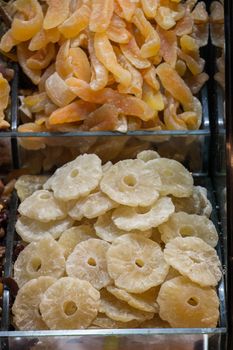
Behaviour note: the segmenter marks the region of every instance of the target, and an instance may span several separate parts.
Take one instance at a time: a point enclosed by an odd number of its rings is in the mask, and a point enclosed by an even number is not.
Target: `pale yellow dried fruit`
[[[167,221],[172,213],[174,213],[174,206],[171,199],[167,197],[163,197],[156,201],[151,207],[143,208],[142,207],[134,208],[122,206],[114,210],[112,217],[114,224],[119,228],[126,231],[131,231],[136,229],[141,231],[150,229],[150,228],[158,226]]]
[[[14,278],[19,286],[20,287],[30,280],[42,276],[51,276],[57,278],[61,277],[65,270],[65,260],[62,249],[56,241],[52,238],[47,237],[37,242],[33,242],[26,246],[23,251],[21,251],[14,265]]]
[[[29,243],[35,241],[51,236],[55,239],[59,238],[61,234],[72,226],[73,222],[72,218],[66,218],[62,220],[53,221],[49,222],[42,222],[28,218],[22,215],[17,221],[15,227],[17,232],[22,239],[24,241]]]
[[[18,210],[20,214],[29,218],[43,222],[49,222],[55,220],[59,220],[63,219],[67,216],[66,211],[66,206],[60,201],[55,198],[52,192],[45,190],[39,190],[34,192],[31,196],[26,198],[19,206]]]
[[[177,277],[181,276],[179,272],[172,267],[171,268],[170,266],[169,271],[164,282],[174,278]]]
[[[56,280],[55,278],[48,276],[43,276],[32,280],[23,285],[18,292],[12,308],[13,317],[14,323],[19,330],[47,330],[48,328],[41,316],[39,311],[39,307],[42,297],[45,292]]]
[[[165,262],[162,250],[158,244],[146,238],[133,234],[126,234],[114,240],[107,253],[107,263],[109,275],[111,276],[118,288],[122,288],[131,293],[142,293],[161,284],[165,279],[169,269],[169,265]]]
[[[17,194],[21,202],[25,200],[28,197],[34,192],[43,188],[43,184],[47,181],[48,177],[46,176],[27,175],[23,175],[19,177],[15,184],[15,188],[17,192]]]
[[[172,327],[179,328],[215,328],[217,324],[219,316],[219,299],[214,289],[210,288],[203,288],[181,276],[168,281],[163,284],[161,288],[157,299],[160,309],[159,315],[164,320],[168,322]]]
[[[72,218],[76,220],[80,220],[84,217],[88,218],[90,219],[99,217],[99,216],[104,214],[108,211],[118,206],[118,203],[117,203],[110,199],[107,195],[100,191],[99,192],[93,193],[89,195],[89,196],[79,200],[69,212],[69,214]]]
[[[109,196],[110,198],[118,203],[134,207],[139,206],[147,206],[152,204],[159,196],[158,189],[161,183],[159,176],[155,174],[154,170],[148,169],[143,161],[136,159],[131,159],[127,160],[121,161],[111,167],[104,175],[100,183],[101,190]]]
[[[140,323],[140,322],[135,320],[128,322],[124,322],[116,321],[110,318],[104,314],[102,313],[98,313],[97,317],[93,320],[92,325],[99,328],[103,329],[107,329],[130,328],[137,328]]]
[[[110,167],[114,164],[110,161],[106,162],[102,167],[103,173],[104,173],[110,169]]]
[[[116,321],[125,322],[130,322],[134,320],[143,321],[153,318],[154,313],[149,313],[140,311],[129,306],[127,303],[120,301],[104,289],[101,292],[101,298],[99,311],[105,314],[110,318]]]
[[[100,289],[107,286],[112,282],[107,269],[106,254],[108,250],[110,245],[106,242],[101,240],[92,238],[82,242],[78,244],[68,258],[66,264],[66,271],[68,276],[72,277],[76,277],[90,282],[96,289]]]
[[[84,241],[95,237],[95,231],[92,226],[87,224],[83,224],[83,225],[73,227],[64,231],[60,237],[58,241],[63,250],[63,252],[66,259],[73,251],[77,244]]]
[[[158,312],[158,306],[156,301],[160,287],[151,288],[151,289],[143,293],[139,294],[131,294],[126,291],[122,289],[120,289],[114,286],[107,286],[107,291],[113,295],[118,299],[125,302],[136,309],[147,312]]]
[[[214,247],[218,244],[218,234],[214,225],[212,221],[205,216],[201,216],[194,214],[188,214],[184,212],[179,212],[171,215],[168,221],[158,227],[161,234],[162,241],[166,243],[173,239],[177,237],[181,237],[192,236],[201,238],[204,241],[211,246]]]
[[[100,294],[89,282],[70,277],[63,277],[57,281],[50,287],[47,290],[44,294],[40,306],[40,310],[43,319],[50,329],[72,329],[87,328],[97,316],[100,302]]]
[[[217,254],[214,248],[205,243],[202,239],[195,237],[177,237],[167,243],[164,252],[164,257],[168,264],[178,271],[183,275],[187,277],[194,282],[204,287],[207,286],[216,286],[221,278],[222,274],[220,269],[221,265]]]
[[[150,320],[144,321],[144,322],[140,324],[140,328],[146,328],[150,329],[157,328],[171,328],[170,324],[167,322],[161,319],[159,315],[157,314],[155,314],[153,318]]]
[[[67,201],[80,198],[86,196],[93,190],[97,187],[102,176],[102,172],[101,161],[97,155],[91,154],[86,154],[79,156],[73,161],[66,164],[62,167],[57,170],[54,174],[47,182],[44,186],[45,189],[53,189],[55,197],[64,201]]]
[[[175,160],[171,159],[163,158],[158,158],[148,163],[148,167],[154,170],[155,174],[159,173],[162,183],[160,190],[161,195],[166,195],[171,194],[176,197],[188,197],[192,194],[193,186],[193,180],[192,176],[186,168],[180,163]]]
[[[96,235],[102,239],[108,242],[112,242],[117,238],[120,236],[128,233],[127,231],[119,229],[114,223],[112,219],[112,211],[110,211],[105,214],[99,217],[94,225],[95,231],[96,231]],[[144,237],[149,238],[151,237],[152,231],[153,230],[149,229],[144,231],[135,230],[130,233],[138,234]]]
[[[160,156],[156,151],[152,150],[145,150],[143,151],[139,153],[138,152],[137,159],[139,159],[147,163],[147,162],[151,162],[149,161],[160,158]]]
[[[175,205],[175,211],[178,212],[183,211],[189,214],[205,215],[206,217],[210,217],[212,210],[212,206],[210,202],[207,197],[207,192],[206,188],[199,186],[194,186],[192,195],[189,197],[184,198],[172,197],[173,204]]]

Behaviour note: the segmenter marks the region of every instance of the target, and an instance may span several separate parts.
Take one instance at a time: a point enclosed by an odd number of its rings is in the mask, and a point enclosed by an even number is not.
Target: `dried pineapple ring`
[[[69,277],[63,277],[54,283],[44,294],[40,306],[40,310],[43,319],[50,329],[78,329],[87,328],[97,316],[100,302],[100,294],[89,282]]]
[[[173,204],[175,205],[175,211],[178,212],[183,211],[189,214],[193,214],[202,215],[206,216],[208,218],[210,217],[212,210],[212,206],[210,202],[207,197],[207,191],[204,187],[198,186],[194,186],[193,188],[193,192],[191,196],[186,198],[182,198],[172,197]]]
[[[146,150],[144,151],[143,151],[137,154],[137,159],[139,159],[147,163],[147,162],[151,162],[149,161],[160,158],[160,156],[156,151],[150,150]]]
[[[68,258],[66,264],[66,271],[68,276],[73,277],[77,277],[83,280],[89,281],[96,289],[100,289],[107,286],[112,282],[107,270],[106,255],[110,245],[106,242],[98,239],[91,238],[78,244],[74,250]]]
[[[174,206],[171,199],[167,197],[165,197],[158,200],[153,204],[151,208],[142,208],[120,207],[114,210],[112,217],[114,223],[119,229],[127,231],[131,231],[136,229],[141,231],[150,229],[151,228],[156,227],[167,221],[171,214],[174,213]]]
[[[131,294],[126,291],[122,289],[120,289],[114,286],[107,286],[107,291],[113,295],[118,299],[125,302],[136,309],[147,312],[158,312],[158,306],[156,302],[157,296],[159,291],[159,287],[157,288],[153,288],[141,294]]]
[[[92,325],[103,329],[107,329],[130,328],[136,328],[138,327],[140,322],[135,320],[129,322],[125,322],[115,321],[110,318],[104,314],[100,313],[99,312],[95,320],[93,320]]]
[[[162,186],[160,188],[160,194],[165,195],[171,194],[176,197],[188,197],[192,194],[193,186],[193,180],[192,176],[184,166],[180,163],[172,159],[163,158],[159,158],[152,161],[148,163],[148,167],[155,170],[156,173],[159,173],[162,182]]]
[[[70,254],[71,254],[78,243],[82,242],[91,238],[95,238],[96,237],[95,232],[91,225],[85,224],[82,225],[73,227],[64,231],[60,237],[58,241],[59,245],[62,247],[65,258],[67,259]]]
[[[213,247],[217,246],[218,240],[218,234],[214,225],[213,222],[206,217],[193,214],[194,215],[190,215],[184,212],[179,212],[171,215],[168,221],[158,227],[159,231],[160,231],[162,240],[166,243],[173,239],[177,237],[181,237],[192,236],[200,238],[208,244]]]
[[[101,298],[99,311],[105,314],[110,318],[116,321],[125,322],[125,323],[130,322],[134,320],[143,321],[153,318],[154,313],[149,313],[140,311],[131,307],[126,303],[118,300],[112,295],[105,290],[103,289],[101,292]]]
[[[47,181],[48,177],[46,176],[27,175],[23,175],[18,178],[18,179],[15,184],[15,188],[17,192],[17,194],[21,202],[31,195],[36,191],[42,189],[44,183]]]
[[[89,193],[97,187],[102,176],[102,172],[101,161],[96,155],[92,154],[85,154],[78,157],[73,161],[68,163],[64,166],[57,170],[44,186],[44,188],[52,188],[53,191],[56,198],[59,198],[64,201],[68,201],[74,199],[78,199],[81,197],[87,196]],[[64,182],[66,185],[64,188]]]
[[[168,264],[169,264],[175,269],[179,271],[182,275],[186,276],[191,280],[196,283],[204,287],[207,286],[216,286],[222,275],[220,268],[221,264],[214,248],[205,243],[202,239],[195,237],[177,237],[166,244],[164,252],[164,257]]]
[[[145,321],[140,324],[140,328],[154,329],[155,328],[171,328],[170,324],[167,322],[162,320],[158,314],[155,314],[153,318],[150,320]]]
[[[14,6],[18,11],[23,12],[25,7],[29,9],[29,13],[27,17],[30,17],[26,20],[20,17],[18,18],[15,16],[12,23],[11,32],[12,36],[17,40],[21,41],[26,41],[32,38],[37,32],[41,27],[43,22],[43,14],[42,9],[38,1],[36,0],[17,0],[14,2]]]
[[[112,212],[107,212],[107,213],[101,216],[99,216],[94,226],[97,236],[106,241],[110,242],[110,243],[120,236],[128,233],[127,231],[119,229],[114,223],[112,219]],[[153,231],[150,228],[149,230],[139,231],[140,230],[135,230],[130,233],[138,234],[149,239]]]
[[[26,246],[23,251],[21,251],[14,265],[14,278],[20,287],[30,280],[42,276],[51,276],[57,278],[61,277],[65,270],[65,260],[62,249],[56,241],[52,238],[45,238],[37,242],[33,242]]]
[[[55,220],[60,220],[66,218],[66,206],[55,198],[54,197],[53,193],[46,190],[39,190],[34,192],[31,196],[25,199],[19,206],[18,210],[20,214],[29,218],[37,220],[43,222],[49,222]]]
[[[205,327],[215,328],[217,324],[219,316],[219,302],[218,297],[214,289],[210,288],[202,288],[196,284],[181,276],[168,281],[163,284],[161,288],[157,299],[160,309],[159,315],[164,320],[168,321],[172,327],[179,328],[207,328]]]
[[[42,276],[38,278],[29,281],[19,290],[13,305],[12,308],[14,323],[19,330],[47,330],[48,328],[41,316],[39,311],[39,307],[42,297],[47,289],[57,280],[52,277],[46,276]]]
[[[159,175],[157,176],[145,166],[145,163],[140,160],[134,160],[131,159],[127,160],[121,161],[111,167],[104,175],[100,183],[101,190],[109,196],[113,200],[118,203],[130,206],[146,206],[150,205],[157,200],[159,196],[158,189],[161,183]]]
[[[114,240],[107,253],[107,261],[108,271],[110,275],[114,280],[116,286],[132,293],[142,293],[161,284],[165,279],[169,269],[169,265],[165,262],[162,251],[159,245],[149,239],[133,234],[126,234]]]
[[[50,236],[50,235],[55,239],[59,238],[59,237],[62,233],[63,232],[72,226],[73,222],[73,220],[67,217],[66,219],[56,221],[46,222],[42,222],[35,220],[22,216],[17,220],[16,225],[16,231],[22,239],[22,240],[26,242],[30,242],[37,241],[43,238]]]
[[[81,198],[69,212],[69,214],[72,218],[76,220],[80,220],[84,217],[89,218],[89,219],[96,218],[104,214],[108,211],[118,206],[118,203],[115,202],[111,200],[108,196],[101,192],[97,192],[92,194],[91,194],[83,199]]]

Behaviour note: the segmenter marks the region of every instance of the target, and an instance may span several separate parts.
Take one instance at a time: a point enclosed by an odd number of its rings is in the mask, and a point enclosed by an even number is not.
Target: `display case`
[[[0,133],[0,142],[7,146],[8,152],[11,156],[11,163],[6,170],[13,169],[15,173],[51,174],[56,168],[82,154],[87,153],[95,153],[102,159],[103,163],[136,157],[137,153],[143,150],[156,150],[161,156],[178,160],[193,174],[195,183],[206,188],[208,192],[208,197],[212,204],[213,210],[211,218],[217,229],[219,236],[217,250],[223,269],[223,277],[217,288],[218,295],[220,302],[220,315],[219,322],[216,328],[171,328],[103,329],[44,331],[18,331],[13,329],[11,322],[11,291],[6,282],[4,286],[0,338],[1,349],[77,349],[124,350],[138,349],[217,350],[232,349],[233,345],[232,334],[232,299],[233,287],[231,278],[233,249],[231,234],[233,230],[233,225],[230,213],[233,208],[232,171],[232,145],[233,129],[231,117],[232,109],[231,95],[233,78],[230,64],[231,60],[232,7],[231,1],[225,0],[226,56],[226,93],[214,79],[214,75],[216,67],[213,61],[217,60],[220,54],[218,49],[209,42],[208,47],[202,51],[207,61],[207,69],[210,79],[206,86],[202,89],[199,96],[203,107],[203,119],[200,130],[186,131],[155,131],[101,132],[19,132],[18,128],[19,122],[18,99],[19,73],[17,64],[14,65],[15,75],[12,83],[11,122],[11,129]],[[11,197],[9,220],[6,241],[6,255],[4,271],[4,278],[11,278],[14,260],[14,251],[19,239],[15,231],[19,200],[15,191]],[[28,143],[40,145],[32,150],[27,147]],[[209,9],[211,1],[205,1]]]

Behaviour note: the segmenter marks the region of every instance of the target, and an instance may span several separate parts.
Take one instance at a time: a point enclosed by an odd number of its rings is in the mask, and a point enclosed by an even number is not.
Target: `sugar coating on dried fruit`
[[[120,236],[128,233],[127,231],[119,229],[114,223],[112,219],[112,211],[110,211],[105,214],[99,217],[94,225],[95,230],[97,236],[106,241],[111,243],[112,242],[117,238]],[[144,237],[149,238],[151,237],[152,231],[153,230],[149,229],[144,231],[136,230],[130,233],[138,234]]]
[[[136,159],[134,160],[131,159],[127,160],[121,161],[111,167],[104,175],[100,183],[101,190],[109,196],[113,200],[121,204],[130,206],[135,207],[139,205],[142,206],[148,206],[152,204],[159,196],[158,189],[161,184],[160,177],[152,170],[148,169],[143,161]]]
[[[26,246],[23,251],[21,251],[14,265],[14,278],[20,287],[30,280],[42,276],[51,276],[57,278],[61,277],[65,270],[65,260],[62,249],[56,241],[52,238],[47,237],[37,242],[33,242]]]
[[[208,244],[213,247],[217,246],[218,240],[218,234],[214,225],[212,221],[205,216],[201,216],[194,214],[188,214],[184,212],[179,212],[171,215],[168,221],[158,227],[161,234],[161,238],[164,243],[166,243],[173,239],[177,237],[181,237],[192,236],[200,238]]]
[[[171,194],[176,197],[188,197],[192,194],[193,186],[193,180],[192,176],[186,168],[180,163],[175,160],[171,159],[163,158],[158,158],[148,163],[148,167],[154,170],[155,174],[159,173],[162,183],[162,184],[159,190],[161,195],[167,195]]]
[[[219,316],[219,300],[217,294],[213,288],[203,288],[182,276],[181,277],[177,277],[164,283],[161,287],[157,300],[160,310],[159,314],[162,319],[170,323],[171,326],[177,328],[215,328],[217,324]]]
[[[97,155],[93,154],[85,154],[80,156],[79,156],[73,161],[58,169],[52,177],[48,181],[44,186],[44,188],[51,188],[54,192],[55,197],[65,201],[76,199],[86,196],[93,190],[97,187],[102,176],[102,170],[101,161]]]
[[[105,314],[110,318],[116,321],[125,322],[130,322],[134,320],[143,321],[153,318],[154,313],[149,313],[140,311],[129,306],[127,303],[120,301],[104,289],[102,290],[101,291],[101,298],[99,311]]]
[[[40,306],[40,311],[44,321],[50,329],[72,329],[87,328],[97,316],[100,302],[100,294],[89,282],[70,277],[63,277],[56,281],[44,294]]]
[[[147,163],[147,162],[151,162],[149,161],[160,158],[160,156],[156,151],[152,150],[146,150],[144,151],[143,151],[137,154],[137,159],[139,159]]]
[[[205,216],[209,218],[211,214],[212,210],[212,206],[210,202],[207,197],[207,192],[206,188],[199,186],[194,186],[192,195],[189,197],[184,198],[172,197],[173,204],[175,205],[175,211],[178,212],[183,211],[189,214],[205,215]]]
[[[30,196],[26,198],[19,206],[18,210],[20,214],[29,218],[43,222],[49,222],[55,220],[60,220],[65,218],[67,214],[66,213],[67,210],[65,204],[55,198],[52,192],[45,190],[39,190],[35,192]]]
[[[53,277],[47,276],[42,276],[27,282],[27,283],[22,286],[18,292],[12,308],[13,317],[14,323],[19,330],[47,330],[48,328],[41,316],[39,311],[39,307],[42,297],[47,289],[57,280]]]
[[[167,197],[164,197],[157,200],[151,207],[143,208],[142,207],[134,208],[122,206],[114,210],[112,217],[114,224],[119,228],[126,231],[131,231],[136,229],[141,231],[150,229],[151,228],[156,227],[167,221],[172,213],[174,213],[174,206],[171,199]]]
[[[165,261],[162,250],[158,244],[146,238],[133,234],[126,234],[114,240],[107,253],[107,265],[109,274],[114,281],[116,286],[132,293],[141,293],[145,292],[151,288],[160,285],[165,279],[169,269],[169,265]]]
[[[114,286],[109,286],[106,288],[108,292],[115,296],[118,300],[124,301],[132,307],[139,310],[147,312],[158,312],[158,305],[156,301],[160,287],[151,288],[151,289],[143,293],[139,294],[131,294],[126,291],[127,290],[120,289]]]
[[[78,244],[68,258],[66,264],[66,271],[68,276],[72,277],[76,277],[85,280],[89,281],[96,289],[100,289],[112,283],[107,269],[106,254],[108,250],[110,245],[106,242],[99,239],[92,238]]]
[[[87,240],[91,238],[95,238],[95,230],[91,227],[93,226],[86,224],[82,224],[84,225],[75,226],[64,231],[60,237],[58,241],[59,245],[62,247],[65,258],[67,258],[73,251],[77,244],[83,241]]]
[[[164,251],[164,257],[168,264],[181,273],[182,275],[187,277],[194,282],[204,287],[207,286],[216,286],[220,280],[222,276],[221,269],[220,271],[221,264],[215,249],[205,243],[202,239],[195,237],[177,237],[166,244]]]
[[[15,184],[15,188],[17,192],[17,194],[21,202],[25,200],[28,197],[34,192],[43,188],[43,184],[47,181],[48,177],[46,176],[27,175],[23,175],[19,177]]]
[[[108,211],[118,206],[118,203],[117,203],[110,199],[107,195],[100,191],[99,192],[93,193],[89,195],[89,196],[79,200],[69,212],[69,214],[73,219],[80,220],[84,217],[88,218],[90,219],[99,217],[99,216],[104,214]]]
[[[15,228],[17,232],[22,239],[24,241],[28,243],[42,239],[51,236],[55,239],[59,238],[59,237],[63,232],[71,227],[73,223],[72,219],[68,217],[62,220],[53,221],[49,222],[42,222],[28,218],[24,216],[18,218]]]
[[[122,329],[131,328],[136,328],[139,326],[140,322],[141,321],[132,320],[134,321],[124,322],[116,321],[110,318],[104,314],[102,313],[98,313],[97,317],[93,320],[92,325],[99,328],[106,329],[113,329],[124,328]]]

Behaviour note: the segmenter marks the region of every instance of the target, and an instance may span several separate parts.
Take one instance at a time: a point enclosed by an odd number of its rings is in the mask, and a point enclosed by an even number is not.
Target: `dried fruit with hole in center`
[[[144,151],[143,151],[137,154],[137,159],[139,159],[145,162],[146,163],[150,162],[152,160],[160,158],[160,156],[156,151],[152,150],[146,150]]]
[[[104,175],[100,183],[101,190],[109,196],[113,200],[118,203],[134,207],[139,206],[146,206],[150,205],[158,199],[158,190],[161,183],[160,181],[160,177],[158,176],[152,171],[145,166],[145,163],[140,160],[134,160],[130,159],[130,160],[121,161],[111,167]]]
[[[166,244],[164,251],[164,257],[167,263],[183,275],[187,277],[194,282],[204,287],[209,286],[216,286],[222,277],[221,264],[218,256],[215,249],[210,246],[201,239],[196,237],[177,237]]]
[[[14,278],[20,287],[30,280],[42,276],[51,276],[57,278],[61,277],[65,270],[65,260],[62,249],[56,241],[52,238],[47,237],[37,242],[33,242],[26,246],[23,251],[21,251],[14,265]]]
[[[112,283],[111,282],[111,279],[108,273],[107,269],[106,254],[108,250],[110,245],[106,242],[99,239],[91,238],[87,240],[77,244],[74,250],[69,256],[66,262],[66,269],[67,275],[71,277],[76,277],[88,281],[97,289],[101,289]]]
[[[208,244],[214,248],[218,242],[218,234],[214,225],[212,221],[207,218],[208,217],[193,214],[193,215],[183,212],[179,212],[171,215],[168,221],[158,227],[161,234],[161,238],[165,244],[166,243],[173,239],[177,237],[184,237],[191,236],[200,238]]]
[[[165,262],[162,251],[159,245],[149,239],[133,234],[126,234],[114,240],[107,253],[107,263],[108,271],[116,286],[125,290],[131,293],[142,293],[161,284],[164,280],[169,270],[169,265]]]
[[[43,186],[43,184],[47,181],[48,177],[46,176],[26,175],[21,175],[17,180],[15,184],[15,188],[17,192],[17,194],[21,202],[31,195],[37,190],[41,190]]]
[[[13,317],[14,323],[19,330],[47,330],[48,328],[43,320],[39,310],[39,306],[42,298],[47,289],[57,280],[53,277],[47,276],[42,276],[35,279],[29,281],[20,288],[17,295],[12,308]]]
[[[216,328],[219,316],[219,299],[214,289],[210,288],[203,288],[192,282],[184,277],[181,276],[168,281],[163,284],[160,290],[157,300],[160,309],[159,314],[162,319],[170,323],[171,326],[177,328]]]
[[[119,229],[127,231],[138,230],[144,231],[158,226],[165,222],[169,219],[170,215],[174,213],[174,206],[170,198],[164,197],[159,199],[150,207],[136,207],[134,208],[130,207],[122,206],[114,210],[112,217],[114,223]]]
[[[40,311],[44,321],[50,329],[58,330],[63,329],[80,329],[87,328],[97,316],[100,302],[100,294],[89,282],[70,277],[63,277],[54,283],[44,294],[40,306]]]
[[[98,327],[104,329],[113,329],[124,328],[122,329],[131,328],[137,328],[140,322],[141,321],[132,320],[134,321],[125,322],[115,321],[104,314],[99,312],[96,318],[92,323],[93,326]]]

